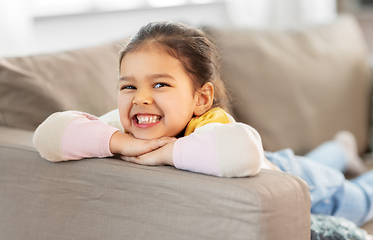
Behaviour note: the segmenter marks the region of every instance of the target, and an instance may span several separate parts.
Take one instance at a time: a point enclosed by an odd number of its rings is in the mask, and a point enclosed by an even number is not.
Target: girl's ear
[[[196,91],[197,97],[198,97],[194,112],[194,115],[197,116],[197,117],[202,115],[209,110],[210,110],[213,104],[214,94],[214,88],[212,83],[210,82],[206,82],[202,87],[202,88]]]

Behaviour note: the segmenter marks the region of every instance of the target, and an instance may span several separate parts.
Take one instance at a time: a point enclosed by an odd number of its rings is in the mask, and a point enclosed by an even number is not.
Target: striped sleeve
[[[254,176],[259,172],[264,161],[264,153],[260,136],[255,129],[247,125],[240,123],[221,124],[219,123],[211,123],[199,128],[195,132],[188,136],[178,139],[175,143],[173,153],[173,160],[176,168],[211,175],[225,177],[239,177]]]
[[[64,112],[57,112],[48,117],[36,130],[33,137],[33,143],[43,158],[53,162],[72,160],[76,160],[84,158],[95,157],[103,157],[112,156],[109,147],[109,142],[111,137],[114,132],[118,131],[118,129],[110,126],[96,117],[87,113],[71,111]]]

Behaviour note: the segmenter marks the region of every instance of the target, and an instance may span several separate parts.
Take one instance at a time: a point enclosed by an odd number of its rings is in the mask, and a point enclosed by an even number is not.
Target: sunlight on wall
[[[30,5],[27,0],[22,0],[2,1],[0,0],[0,55],[16,54],[20,54],[32,46],[33,42],[33,27],[32,16],[29,11]]]
[[[188,0],[65,0],[61,1],[41,0],[0,0],[0,31],[4,34],[0,35],[0,56],[9,56],[57,51],[98,44],[117,39],[125,35],[132,34],[142,25],[151,21],[180,21],[197,26],[232,27],[262,28],[270,28],[283,29],[315,24],[322,24],[336,17],[335,0]]]
[[[69,14],[84,13],[106,11],[115,10],[136,9],[143,8],[162,7],[181,6],[181,5],[209,3],[219,1],[225,1],[223,0],[135,0],[137,1],[131,0],[67,0],[61,1],[39,0],[32,0],[34,7],[34,12],[35,16],[43,16],[64,15]]]
[[[332,21],[337,17],[337,13],[336,0],[280,0],[282,1],[274,0],[229,0],[227,7],[231,20],[235,26],[239,27],[260,28],[258,29],[268,28],[281,29],[298,28],[306,26],[330,23]]]
[[[185,4],[189,1],[185,0],[148,0],[149,5],[153,7],[158,7],[175,6]]]

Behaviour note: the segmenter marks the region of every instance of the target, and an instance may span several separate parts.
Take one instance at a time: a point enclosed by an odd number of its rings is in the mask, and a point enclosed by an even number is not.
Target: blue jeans
[[[344,150],[337,141],[330,141],[323,144],[304,156],[296,156],[290,148],[275,152],[265,152],[266,157],[283,171],[299,177],[308,184],[311,198],[311,213],[318,214],[332,215],[338,217],[343,217],[355,223],[360,226],[364,223],[373,219],[373,213],[371,205],[373,201],[373,171],[368,172],[352,180],[346,180],[342,172],[346,170],[347,160]]]

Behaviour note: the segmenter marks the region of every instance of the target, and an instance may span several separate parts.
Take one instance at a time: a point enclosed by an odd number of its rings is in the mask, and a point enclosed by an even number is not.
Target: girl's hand
[[[171,142],[167,143],[166,145],[155,150],[138,156],[120,156],[123,160],[143,165],[157,166],[162,165],[170,165],[174,166],[173,159],[172,160],[173,152],[174,141]]]
[[[135,157],[151,152],[164,146],[167,144],[176,140],[176,138],[172,137],[163,137],[159,139],[147,140],[136,139],[133,135],[125,133],[118,131],[113,134],[110,140],[109,146],[112,153],[115,154],[117,153],[129,157]]]

